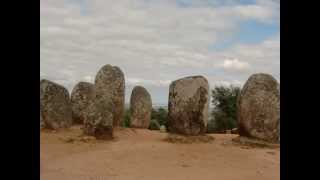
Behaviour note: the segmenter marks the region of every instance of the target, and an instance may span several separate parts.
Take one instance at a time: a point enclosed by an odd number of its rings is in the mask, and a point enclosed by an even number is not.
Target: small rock
[[[268,154],[275,155],[276,153],[272,151],[267,152]]]
[[[80,141],[85,142],[90,142],[95,140],[97,139],[93,136],[85,136],[81,138],[80,137]]]
[[[238,128],[233,128],[231,131],[232,134],[238,134]]]
[[[165,133],[166,131],[166,126],[162,125],[160,127],[160,132]]]

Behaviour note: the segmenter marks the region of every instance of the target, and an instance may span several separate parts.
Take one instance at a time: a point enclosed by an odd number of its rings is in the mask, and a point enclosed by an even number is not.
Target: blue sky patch
[[[200,6],[198,5],[205,6],[213,7],[224,6],[238,4],[247,5],[251,4],[255,4],[256,2],[256,0],[197,0],[199,1],[191,0],[176,0],[176,2],[177,6],[182,8],[195,7]]]
[[[235,45],[236,44],[257,44],[262,42],[266,39],[276,35],[279,31],[280,29],[278,24],[276,23],[262,23],[257,21],[251,20],[250,21],[246,21],[239,24],[237,32],[231,36],[226,38],[219,42],[209,46],[208,48],[213,51],[219,51],[227,49]]]

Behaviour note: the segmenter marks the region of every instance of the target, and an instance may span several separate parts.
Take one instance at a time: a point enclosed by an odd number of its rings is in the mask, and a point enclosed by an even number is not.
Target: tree
[[[123,115],[123,119],[122,124],[123,127],[128,127],[126,128],[130,127],[130,110],[129,109],[125,109],[125,111]]]
[[[213,109],[211,113],[212,117],[211,121],[210,122],[214,124],[214,129],[211,125],[207,126],[212,130],[216,132],[224,131],[228,129],[231,129],[237,127],[236,112],[236,108],[237,98],[240,92],[240,88],[230,85],[232,86],[227,87],[223,86],[216,86],[212,91],[212,101]]]
[[[163,125],[167,126],[168,121],[167,119],[168,113],[166,109],[161,107],[158,109],[156,109],[152,108],[152,110],[151,119],[157,121],[157,122],[160,126]]]

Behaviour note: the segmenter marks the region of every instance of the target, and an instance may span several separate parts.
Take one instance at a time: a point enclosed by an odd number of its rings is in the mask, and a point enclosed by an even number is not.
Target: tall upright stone
[[[280,87],[278,82],[271,75],[267,74],[259,73],[251,76],[247,81],[243,87],[238,98],[237,107],[237,115],[239,130],[239,135],[244,136],[251,137],[271,142],[275,142],[279,141],[280,123]]]
[[[69,94],[67,89],[60,85],[50,81],[46,80],[41,80],[40,83],[40,119],[43,123],[44,128],[52,129],[67,128],[71,126],[72,124],[72,117],[71,104]]]
[[[120,68],[116,67],[118,66],[104,65],[99,71],[96,76],[95,81],[95,88],[96,98],[100,98],[106,100],[111,100],[114,105],[113,118],[113,126],[119,126],[121,122],[123,115],[124,110],[125,86],[125,82],[124,75]]]
[[[186,135],[200,135],[206,133],[208,119],[209,97],[209,85],[207,80],[202,76],[190,76],[175,81],[170,84],[169,93],[169,100],[168,105],[169,113],[168,111],[169,125],[169,131],[175,133]]]
[[[147,90],[143,87],[141,86],[136,86],[132,91],[130,102],[130,115],[131,113],[130,120],[130,126],[136,128],[149,128],[151,116],[152,106],[152,102],[151,97]]]
[[[71,94],[72,114],[73,122],[75,123],[82,124],[84,119],[84,112],[87,107],[88,107],[89,103],[93,101],[94,97],[94,86],[92,83],[84,82],[80,82],[76,84],[76,85],[73,89]]]

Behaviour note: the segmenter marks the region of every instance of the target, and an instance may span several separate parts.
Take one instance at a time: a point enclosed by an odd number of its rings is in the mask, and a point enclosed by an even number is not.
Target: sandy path
[[[53,133],[51,132],[41,132],[41,151],[40,155],[41,163],[41,179],[44,180],[142,180],[192,180],[196,179],[207,180],[275,180],[280,179],[280,149],[245,148],[232,144],[231,140],[236,135],[211,135],[216,138],[213,143],[201,144],[173,144],[163,141],[167,134],[155,131],[136,129],[125,129],[117,130],[115,134],[116,138],[114,141],[106,142],[95,141],[87,143],[77,141],[73,143],[64,142],[61,138],[68,137],[74,137],[82,133],[77,126],[70,130]]]

